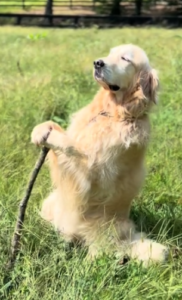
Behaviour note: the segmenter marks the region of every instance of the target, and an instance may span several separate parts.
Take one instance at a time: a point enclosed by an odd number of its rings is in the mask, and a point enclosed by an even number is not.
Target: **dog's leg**
[[[87,157],[85,154],[80,151],[78,145],[77,145],[64,133],[58,132],[58,131],[53,129],[50,133],[47,139],[44,144],[46,146],[49,148],[53,149],[54,151],[59,150],[63,152],[68,157],[74,157],[78,160],[79,159],[86,159]]]
[[[58,125],[53,122],[49,121],[47,122],[46,122],[36,126],[33,130],[31,135],[31,139],[32,143],[33,143],[40,146],[40,145],[45,146],[55,151],[54,152],[58,151],[56,150],[63,152],[68,157],[74,157],[78,160],[82,160],[88,158],[85,154],[80,151],[78,145],[75,145],[74,141],[71,140],[62,129],[59,125]]]
[[[88,231],[85,237],[86,245],[89,246],[88,256],[92,259],[103,254],[104,253],[109,254],[114,253],[118,253],[119,256],[123,257],[128,253],[131,248],[129,245],[129,240],[131,241],[135,231],[135,227],[132,221],[126,218],[121,221],[110,220],[109,222],[104,222],[101,220],[97,224],[94,219],[92,225],[93,226],[89,226],[90,232]]]
[[[39,145],[45,146],[53,151],[54,153],[48,153],[49,160],[52,166],[51,170],[53,182],[57,186],[59,182],[59,171],[58,173],[59,168],[66,170],[67,174],[69,172],[71,176],[74,176],[75,180],[80,187],[80,189],[86,189],[90,188],[90,184],[86,178],[88,173],[88,169],[87,164],[88,158],[85,154],[81,152],[78,146],[75,142],[70,139],[67,135],[58,125],[54,123],[49,121],[36,126],[33,130],[31,136],[31,140],[34,144]]]
[[[40,211],[40,216],[45,220],[51,223],[55,228],[64,238],[67,242],[73,242],[81,240],[77,234],[77,226],[79,223],[79,216],[76,210],[67,210],[68,207],[64,202],[65,199],[63,199],[64,195],[61,194],[59,190],[54,190],[43,202],[41,212]]]
[[[40,214],[43,219],[51,223],[53,223],[54,217],[54,212],[56,204],[57,199],[57,195],[55,191],[54,191],[43,201],[42,208]]]

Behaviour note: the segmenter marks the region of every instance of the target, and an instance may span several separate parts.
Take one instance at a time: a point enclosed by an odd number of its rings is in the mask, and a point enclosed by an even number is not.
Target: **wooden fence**
[[[45,9],[47,1],[43,0],[15,0],[17,1],[5,0],[7,1],[0,0],[0,12],[6,11],[7,12],[19,12],[23,13],[27,12],[34,13],[34,12],[43,13]],[[65,11],[65,7],[67,9],[73,10],[79,8],[85,8],[85,9],[94,11],[95,5],[97,1],[93,0],[54,0],[53,3],[53,12],[56,14],[61,11]]]
[[[182,0],[170,0],[166,1],[146,0],[122,0],[119,5],[121,13],[120,16],[114,16],[110,14],[111,8],[113,4],[113,0],[52,0],[52,13],[47,13],[46,8],[47,0],[0,0],[0,24],[7,24],[11,23],[19,25],[33,25],[70,27],[74,26],[75,27],[94,24],[114,24],[128,24],[133,25],[151,23],[149,24],[164,23],[176,23],[179,27],[182,23]],[[140,15],[139,17],[137,7],[138,3],[142,5],[140,11]]]
[[[141,15],[146,16],[152,15],[153,16],[166,15],[170,16],[175,15],[182,15],[182,0],[169,0],[165,1],[147,0],[121,0],[120,5],[121,11],[121,15],[125,16],[129,16],[138,15],[137,9],[138,3],[141,7]],[[53,12],[54,15],[59,14],[97,14],[108,14],[114,0],[52,0]],[[47,1],[45,0],[0,0],[0,13],[6,12],[9,13],[24,13],[30,14],[35,13],[39,14],[44,13]]]

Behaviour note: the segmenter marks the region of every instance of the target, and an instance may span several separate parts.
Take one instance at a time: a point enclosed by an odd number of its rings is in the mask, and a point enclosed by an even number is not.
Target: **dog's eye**
[[[128,57],[123,56],[122,55],[121,59],[126,61],[129,62],[131,61],[127,58]]]

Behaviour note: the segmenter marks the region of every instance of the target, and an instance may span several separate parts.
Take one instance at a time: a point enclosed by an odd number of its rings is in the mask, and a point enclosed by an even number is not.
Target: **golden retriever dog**
[[[147,56],[143,50],[137,46],[130,44],[119,46],[112,49],[107,57],[100,58],[94,61],[94,78],[101,87],[91,103],[73,115],[70,125],[66,131],[52,121],[48,121],[35,127],[31,135],[31,141],[36,145],[49,147],[48,160],[53,186],[53,191],[43,203],[41,216],[52,224],[68,241],[75,240],[82,242],[89,247],[89,253],[92,257],[102,252],[115,251],[121,255],[125,254],[146,264],[150,261],[160,262],[164,261],[168,252],[167,247],[149,239],[136,232],[133,224],[129,217],[132,200],[137,196],[142,186],[145,176],[144,159],[150,133],[149,113],[153,105],[157,101],[158,79],[156,71],[151,68]]]

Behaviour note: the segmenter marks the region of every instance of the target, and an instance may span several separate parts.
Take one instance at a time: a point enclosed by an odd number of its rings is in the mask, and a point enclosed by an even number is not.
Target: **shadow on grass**
[[[131,218],[135,223],[138,231],[143,231],[151,237],[162,241],[163,242],[167,240],[172,241],[175,245],[177,242],[178,246],[182,246],[182,220],[179,216],[175,216],[173,209],[168,205],[159,205],[157,204],[153,206],[153,209],[148,209],[146,203],[144,206],[143,204],[139,205],[135,204],[131,211]]]

